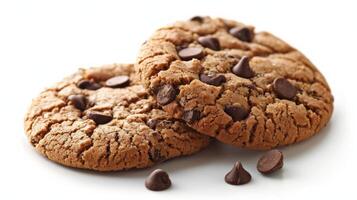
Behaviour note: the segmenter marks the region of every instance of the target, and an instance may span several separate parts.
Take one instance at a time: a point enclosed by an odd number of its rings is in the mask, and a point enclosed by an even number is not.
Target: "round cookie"
[[[163,109],[176,118],[185,120],[187,124],[199,132],[216,138],[220,141],[240,147],[255,149],[270,149],[275,147],[299,142],[312,136],[325,126],[331,116],[333,108],[333,97],[325,79],[315,66],[301,53],[280,39],[267,32],[255,32],[254,27],[230,20],[206,17],[195,17],[190,20],[177,22],[172,25],[158,29],[149,40],[144,43],[139,54],[136,67],[141,79]]]
[[[38,151],[49,159],[67,166],[102,171],[123,170],[133,168],[145,168],[157,163],[174,157],[192,154],[207,146],[209,142],[209,137],[196,132],[181,122],[170,117],[162,110],[156,107],[155,99],[148,95],[145,88],[137,83],[133,65],[114,64],[95,68],[81,69],[76,73],[42,92],[32,103],[25,118],[25,131],[31,143]]]

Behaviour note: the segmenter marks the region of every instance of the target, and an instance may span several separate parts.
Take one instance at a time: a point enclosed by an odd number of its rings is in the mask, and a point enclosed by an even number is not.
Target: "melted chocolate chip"
[[[278,78],[274,80],[273,85],[273,89],[278,98],[291,100],[296,96],[297,92],[297,88],[293,85],[287,80],[283,78]]]
[[[199,111],[195,110],[192,110],[188,111],[184,111],[183,116],[182,114],[182,119],[188,123],[191,123],[200,119],[200,117],[201,113]]]
[[[253,70],[251,68],[249,64],[249,57],[245,56],[243,56],[236,65],[232,68],[232,72],[236,75],[243,78],[251,78],[255,76],[255,74]]]
[[[173,101],[176,97],[178,93],[177,89],[172,85],[167,84],[160,87],[158,92],[157,95],[157,102],[161,105],[165,105]]]
[[[85,96],[83,95],[70,95],[68,98],[68,100],[72,103],[74,107],[82,111],[84,111],[86,108],[86,103],[87,101]]]
[[[198,42],[203,46],[207,48],[209,48],[216,51],[220,50],[220,44],[218,39],[214,37],[208,36],[203,36],[198,38]]]
[[[150,153],[149,154],[150,160],[152,160],[154,162],[159,162],[164,160],[164,157],[162,157],[159,149],[151,149]]]
[[[128,85],[130,81],[129,82],[129,77],[124,75],[119,75],[121,76],[116,76],[109,79],[105,82],[105,85],[108,87],[116,88],[120,87],[124,87]]]
[[[242,41],[247,42],[252,42],[254,35],[253,33],[249,28],[245,27],[236,27],[231,29],[230,28],[229,33],[232,35]]]
[[[243,168],[242,164],[238,161],[239,162],[236,162],[230,172],[227,173],[225,177],[225,182],[232,185],[240,185],[248,183],[251,179],[251,175]]]
[[[183,60],[186,61],[188,61],[192,59],[201,59],[204,55],[203,50],[202,48],[194,47],[189,47],[184,49],[183,49],[178,52],[179,57]]]
[[[226,79],[224,75],[210,74],[206,75],[208,74],[200,74],[199,78],[200,78],[201,81],[210,85],[219,86],[223,83],[226,82]]]
[[[148,124],[146,125],[152,129],[155,129],[157,124],[158,124],[159,121],[156,119],[149,119],[146,124]]]
[[[203,17],[199,16],[195,16],[191,18],[190,21],[194,21],[199,23],[203,23],[204,20]]]
[[[234,121],[239,121],[245,119],[248,115],[249,114],[247,110],[242,107],[238,106],[226,106],[224,110],[229,116],[231,116],[233,121],[236,122]]]
[[[84,80],[80,81],[77,85],[77,87],[81,89],[96,90],[102,87],[100,84],[93,81],[87,80]]]
[[[167,189],[171,186],[171,181],[167,173],[167,172],[164,171],[160,169],[156,169],[146,178],[145,183],[146,188],[153,191],[161,191]]]
[[[96,112],[91,112],[88,114],[88,118],[93,120],[96,124],[105,124],[109,122],[113,119],[113,117],[108,115]]]

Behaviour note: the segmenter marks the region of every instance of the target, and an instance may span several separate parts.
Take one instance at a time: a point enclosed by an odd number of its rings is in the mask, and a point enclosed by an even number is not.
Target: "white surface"
[[[1,150],[0,179],[0,199],[97,199],[186,199],[204,197],[208,199],[267,199],[356,199],[356,160],[357,132],[355,127],[357,107],[356,82],[357,53],[356,8],[352,1],[253,1],[249,0],[243,1],[192,1],[177,0],[173,1],[83,1],[4,1],[0,0],[0,67],[1,71],[0,116],[0,146]],[[66,168],[48,161],[34,151],[28,143],[23,131],[23,116],[31,100],[46,86],[73,72],[79,67],[118,62],[134,62],[140,44],[157,28],[176,20],[189,18],[194,15],[206,15],[219,16],[238,20],[256,26],[258,30],[267,30],[281,37],[306,54],[321,70],[329,82],[335,97],[335,110],[330,124],[318,135],[310,140],[283,149],[286,158],[284,169],[270,178],[262,176],[255,170],[256,162],[261,153],[236,149],[215,143],[203,152],[190,157],[177,159],[155,166],[169,171],[174,186],[167,191],[158,193],[147,191],[143,184],[146,176],[152,169],[113,173],[97,173]],[[253,179],[251,183],[243,186],[230,186],[223,181],[223,177],[237,159],[242,161],[247,170],[251,172]]]

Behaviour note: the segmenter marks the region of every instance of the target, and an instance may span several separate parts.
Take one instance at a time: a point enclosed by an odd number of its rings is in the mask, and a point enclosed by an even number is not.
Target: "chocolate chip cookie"
[[[300,52],[282,40],[267,32],[256,32],[254,27],[230,20],[206,17],[194,17],[190,20],[177,22],[171,25],[158,29],[149,40],[144,43],[138,57],[136,67],[142,81],[164,110],[171,116],[185,121],[188,125],[201,133],[214,137],[223,142],[240,147],[255,149],[269,149],[298,142],[308,138],[320,131],[330,119],[333,109],[333,97],[327,82],[317,68]]]
[[[122,170],[133,168],[142,168],[150,166],[155,163],[179,156],[188,155],[198,151],[206,146],[209,142],[209,137],[196,132],[178,120],[173,119],[157,106],[154,98],[149,96],[145,88],[137,83],[133,65],[114,64],[95,68],[81,69],[76,73],[42,92],[32,103],[25,118],[25,131],[31,143],[38,151],[49,159],[67,166],[103,171]]]

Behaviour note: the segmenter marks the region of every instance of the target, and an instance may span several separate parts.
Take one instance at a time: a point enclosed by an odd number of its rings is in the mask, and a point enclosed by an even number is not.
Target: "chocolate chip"
[[[200,111],[195,110],[192,110],[188,111],[184,111],[183,116],[182,114],[182,119],[188,123],[191,123],[200,119],[200,115],[201,115]]]
[[[292,99],[296,96],[297,92],[297,88],[294,86],[287,80],[283,78],[278,78],[274,80],[273,85],[273,89],[278,98],[291,100]]]
[[[87,80],[84,80],[80,81],[77,85],[77,87],[81,89],[96,90],[102,87],[101,85],[93,81]]]
[[[225,182],[232,185],[240,185],[248,183],[251,179],[251,175],[243,168],[242,164],[238,160],[234,165],[230,172],[227,173],[225,177]]]
[[[160,169],[156,169],[146,178],[145,183],[146,188],[153,191],[161,191],[167,189],[171,186],[171,181],[167,173],[164,171]]]
[[[200,16],[195,16],[191,18],[190,21],[194,21],[200,23],[201,23],[205,20]]]
[[[158,124],[159,121],[155,119],[149,119],[146,124],[148,124],[146,125],[152,129],[155,129],[157,124]]]
[[[246,27],[236,27],[231,29],[230,28],[229,33],[232,35],[242,41],[249,42],[251,42],[252,41],[254,36],[252,31],[248,28]]]
[[[197,59],[201,59],[204,55],[203,50],[202,48],[194,47],[190,47],[180,50],[178,54],[181,59],[185,61],[187,61],[195,58]]]
[[[274,172],[282,168],[283,166],[283,155],[281,151],[277,150],[270,150],[261,157],[258,162],[257,167],[258,171],[262,173],[263,174],[269,174]]]
[[[74,107],[82,111],[86,109],[86,103],[87,101],[85,96],[81,95],[70,95],[68,98],[68,100],[72,103]]]
[[[157,102],[161,105],[165,105],[175,100],[176,96],[178,93],[177,89],[172,85],[167,84],[160,87],[158,92],[157,95]]]
[[[236,75],[243,78],[250,78],[254,77],[255,73],[254,72],[251,68],[249,64],[249,57],[245,56],[243,56],[236,65],[232,68],[232,72]]]
[[[218,39],[214,37],[208,36],[203,36],[198,38],[198,42],[203,46],[207,48],[209,48],[216,51],[220,50],[220,44]]]
[[[224,75],[210,74],[206,75],[208,74],[200,74],[199,78],[200,78],[201,81],[210,85],[219,86],[223,83],[226,82],[226,79]]]
[[[224,110],[228,115],[232,117],[233,121],[239,121],[245,119],[248,115],[249,114],[247,110],[245,108],[238,106],[226,106]]]
[[[91,112],[88,114],[88,118],[93,120],[97,124],[105,124],[109,122],[113,119],[112,116],[106,115],[101,113],[95,112]]]
[[[159,162],[164,160],[164,157],[162,157],[159,149],[151,149],[149,155],[150,160],[154,162]]]
[[[105,85],[108,87],[116,88],[120,87],[124,87],[128,85],[129,83],[129,77],[124,75],[119,75],[121,76],[116,76],[109,79],[105,82]]]

